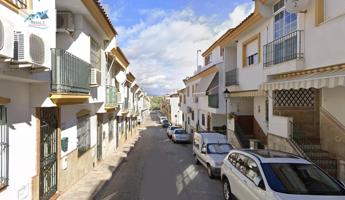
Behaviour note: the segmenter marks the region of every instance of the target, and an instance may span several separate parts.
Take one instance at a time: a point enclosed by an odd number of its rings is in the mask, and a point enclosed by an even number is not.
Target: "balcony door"
[[[297,13],[290,13],[285,10],[284,0],[281,0],[274,5],[274,40],[276,41],[274,44],[274,64],[280,63],[284,60],[288,60],[293,59],[297,52],[297,33],[293,34],[297,29]]]

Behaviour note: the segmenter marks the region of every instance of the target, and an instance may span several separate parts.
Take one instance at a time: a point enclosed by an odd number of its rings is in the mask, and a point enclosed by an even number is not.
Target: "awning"
[[[234,92],[230,92],[230,97],[251,97],[264,96],[267,94],[264,91],[260,90],[253,90],[249,91],[244,91]]]
[[[285,78],[270,81],[261,85],[259,89],[267,91],[270,90],[296,89],[305,88],[303,89],[315,88],[317,89],[326,87],[333,88],[339,86],[345,86],[345,68],[337,68],[339,69],[331,70],[327,71],[327,70],[322,71],[313,73],[307,73],[300,75],[290,77],[288,76]]]
[[[195,92],[192,94],[197,95],[204,95],[214,77],[214,75],[210,75],[208,76],[200,79],[200,80],[197,84],[197,86]]]
[[[219,85],[219,73],[217,72],[214,76],[206,91],[206,92],[208,95],[217,94],[220,92],[218,91]]]

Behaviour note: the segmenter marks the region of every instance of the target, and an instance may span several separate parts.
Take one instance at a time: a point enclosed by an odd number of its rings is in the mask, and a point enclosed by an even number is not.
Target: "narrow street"
[[[193,163],[192,152],[192,148],[191,144],[175,144],[167,138],[166,131],[157,124],[158,118],[155,114],[151,113],[151,119],[148,120],[146,129],[142,133],[141,138],[127,159],[113,175],[113,176],[96,195],[94,199],[99,200],[176,200],[213,200],[222,199],[222,186],[218,179],[213,180],[208,177],[205,169],[201,166],[197,166]]]

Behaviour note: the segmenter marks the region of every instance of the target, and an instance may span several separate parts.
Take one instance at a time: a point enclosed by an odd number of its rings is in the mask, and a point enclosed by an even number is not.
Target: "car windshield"
[[[212,144],[208,144],[207,146],[208,154],[225,154],[230,153],[228,152],[232,149],[230,145],[226,143],[216,143]]]
[[[275,191],[281,193],[293,194],[310,195],[345,195],[345,190],[337,183],[317,167],[311,164],[287,163],[263,163],[262,167],[268,182],[269,186]]]
[[[170,130],[172,130],[172,131],[178,128],[181,128],[179,127],[171,127]]]
[[[175,130],[175,132],[173,133],[178,134],[187,134],[185,130]]]

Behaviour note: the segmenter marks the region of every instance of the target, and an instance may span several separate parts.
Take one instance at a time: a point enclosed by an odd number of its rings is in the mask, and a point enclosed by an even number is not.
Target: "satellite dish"
[[[126,73],[122,71],[121,71],[115,76],[117,77],[115,77],[117,81],[121,84],[125,82],[126,80]]]
[[[285,7],[288,12],[293,13],[297,13],[302,12],[306,10],[307,10],[308,6],[309,6],[310,0],[285,0]]]

